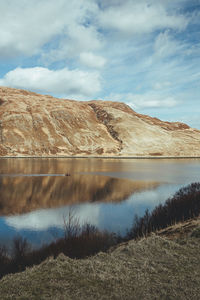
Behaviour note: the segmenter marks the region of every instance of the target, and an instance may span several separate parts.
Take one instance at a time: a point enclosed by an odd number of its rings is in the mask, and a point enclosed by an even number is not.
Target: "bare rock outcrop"
[[[178,156],[176,157],[184,156],[193,157],[200,156],[200,131],[192,128],[185,124],[177,122],[164,122],[158,119],[136,113],[130,107],[123,103],[107,101],[88,101],[88,102],[59,99],[22,90],[0,87],[0,156]]]

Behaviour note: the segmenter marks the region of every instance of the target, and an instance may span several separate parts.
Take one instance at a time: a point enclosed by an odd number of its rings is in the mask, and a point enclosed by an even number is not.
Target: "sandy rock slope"
[[[54,98],[50,96],[41,95],[23,90],[0,87],[0,156],[92,156],[200,156],[200,131],[189,127],[185,124],[177,122],[172,123],[168,122],[164,122],[158,119],[136,113],[130,107],[123,103],[107,101],[89,101],[85,102]]]

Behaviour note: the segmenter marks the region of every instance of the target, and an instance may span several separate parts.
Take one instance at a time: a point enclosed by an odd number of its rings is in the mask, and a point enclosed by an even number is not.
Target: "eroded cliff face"
[[[136,113],[124,103],[105,101],[94,101],[84,102],[61,99],[57,99],[50,96],[46,96],[22,90],[0,87],[0,156],[92,156],[200,156],[200,131],[191,128],[185,124],[176,122],[172,123],[168,122],[164,122],[158,119]]]

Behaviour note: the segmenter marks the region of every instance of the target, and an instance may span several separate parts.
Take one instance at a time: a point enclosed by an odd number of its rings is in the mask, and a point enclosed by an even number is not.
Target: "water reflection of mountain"
[[[58,177],[49,176],[41,177],[0,177],[0,215],[20,214],[32,211],[37,209],[50,208],[73,204],[101,201],[104,202],[118,202],[127,198],[132,194],[144,190],[158,186],[158,183],[154,182],[134,181],[124,179],[112,178],[103,176],[91,175],[74,175],[67,177],[62,176]]]
[[[126,162],[121,160],[115,159],[114,160],[110,159],[89,159],[71,158],[73,159],[67,158],[57,158],[59,159],[53,158],[22,158],[16,159],[10,158],[0,159],[0,174],[7,174],[7,173],[11,174],[13,173],[34,174],[38,173],[39,174],[46,173],[55,174],[68,173],[73,174],[71,173],[88,172],[95,172],[99,171],[103,172],[108,171],[118,172],[123,171],[125,166],[130,166],[130,162]]]

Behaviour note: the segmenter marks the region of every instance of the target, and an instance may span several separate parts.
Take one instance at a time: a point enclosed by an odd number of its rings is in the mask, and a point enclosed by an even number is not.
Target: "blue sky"
[[[139,113],[148,114],[169,121],[182,121],[193,127],[200,128],[200,30],[200,0],[76,0],[0,0],[1,17],[0,22],[0,85],[25,89],[64,98],[82,100],[99,99],[125,102]]]

